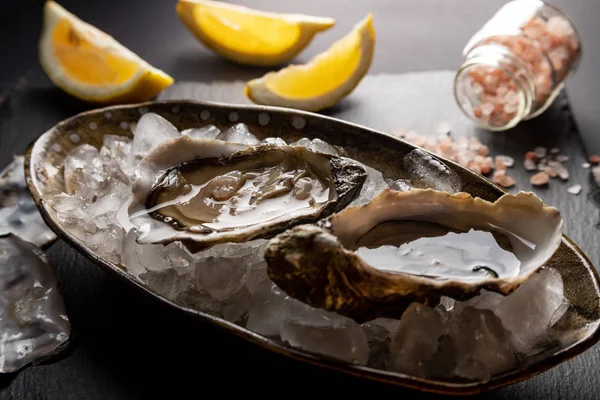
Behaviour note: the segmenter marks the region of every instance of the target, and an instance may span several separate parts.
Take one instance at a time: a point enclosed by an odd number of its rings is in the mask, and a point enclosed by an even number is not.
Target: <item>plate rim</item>
[[[172,105],[183,104],[201,107],[216,108],[230,111],[245,110],[260,112],[271,112],[286,115],[325,120],[333,124],[352,127],[356,129],[393,139],[409,147],[431,152],[388,133],[330,116],[289,108],[259,105],[190,100],[158,100],[131,104],[113,105],[80,112],[57,123],[31,141],[25,152],[24,169],[27,186],[42,217],[51,230],[61,239],[96,265],[123,280],[138,290],[161,303],[200,320],[205,323],[210,323],[240,338],[269,351],[306,363],[340,372],[360,378],[432,393],[452,395],[471,395],[485,392],[529,379],[583,353],[600,341],[600,320],[596,320],[596,326],[593,332],[550,357],[537,360],[520,371],[513,369],[484,381],[464,382],[466,383],[439,381],[349,363],[322,356],[315,355],[277,342],[234,323],[198,310],[180,305],[155,292],[125,272],[122,267],[97,255],[60,225],[46,209],[46,203],[37,187],[31,166],[31,158],[34,150],[44,137],[60,127],[82,117],[124,109],[136,109],[158,105]],[[561,242],[580,257],[581,264],[589,271],[599,299],[600,297],[600,276],[586,254],[564,232]],[[435,154],[436,157],[500,192],[507,193],[507,191],[485,178],[442,156]]]

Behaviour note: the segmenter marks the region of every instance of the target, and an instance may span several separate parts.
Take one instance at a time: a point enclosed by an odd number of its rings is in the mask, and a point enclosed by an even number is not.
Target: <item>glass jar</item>
[[[504,5],[470,40],[463,50],[463,63],[456,73],[454,85],[454,95],[459,106],[467,116],[482,128],[494,131],[505,130],[515,126],[521,121],[531,119],[546,110],[564,86],[565,78],[576,70],[581,57],[581,45],[580,38],[570,18],[558,9],[539,0],[515,0]]]

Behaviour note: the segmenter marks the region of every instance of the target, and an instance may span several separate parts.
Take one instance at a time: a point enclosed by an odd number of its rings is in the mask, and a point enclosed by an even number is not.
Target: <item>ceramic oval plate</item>
[[[317,356],[255,333],[242,326],[172,301],[156,292],[136,278],[123,266],[101,256],[60,223],[56,211],[47,203],[51,195],[65,191],[64,182],[56,172],[63,168],[65,155],[72,149],[84,143],[100,148],[106,134],[132,137],[130,125],[136,123],[145,112],[153,112],[167,119],[180,130],[211,124],[223,129],[239,122],[245,123],[258,138],[280,137],[289,142],[305,137],[310,139],[319,138],[344,149],[346,155],[383,172],[385,178],[398,179],[406,176],[402,166],[402,157],[416,147],[387,134],[325,116],[293,110],[270,107],[202,103],[187,101],[166,101],[105,108],[79,114],[60,123],[43,134],[27,149],[25,166],[28,186],[45,221],[56,234],[95,263],[149,295],[183,312],[214,324],[263,348],[299,360],[360,377],[427,391],[458,394],[477,393],[526,379],[581,353],[597,342],[600,337],[600,295],[597,272],[583,253],[567,236],[563,237],[562,244],[547,265],[559,271],[563,280],[567,299],[571,305],[553,329],[554,340],[538,354],[519,361],[515,368],[483,381],[438,381],[337,361],[327,357]],[[463,180],[462,190],[489,201],[495,201],[505,192],[487,180],[451,161],[443,160]]]

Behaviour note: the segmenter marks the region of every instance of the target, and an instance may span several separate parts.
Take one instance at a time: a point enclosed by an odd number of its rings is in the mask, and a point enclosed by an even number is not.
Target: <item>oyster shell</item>
[[[383,316],[398,317],[411,302],[435,304],[442,295],[463,299],[476,295],[482,288],[508,295],[534,273],[554,254],[561,241],[562,219],[557,209],[545,206],[533,193],[506,194],[493,203],[463,193],[451,194],[430,189],[413,189],[404,193],[387,189],[366,205],[346,209],[316,224],[297,226],[271,239],[265,253],[270,278],[288,294],[309,304],[361,320]]]
[[[315,152],[301,146],[282,146],[267,144],[254,147],[215,140],[183,136],[163,143],[150,153],[141,161],[133,187],[134,196],[128,210],[130,222],[139,230],[138,243],[164,243],[181,240],[191,251],[222,242],[235,242],[273,235],[295,224],[313,222],[343,208],[358,194],[366,178],[366,172],[362,165],[352,160]]]

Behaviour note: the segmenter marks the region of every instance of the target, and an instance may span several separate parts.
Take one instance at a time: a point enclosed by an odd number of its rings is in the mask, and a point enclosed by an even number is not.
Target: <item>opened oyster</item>
[[[164,142],[154,149],[141,161],[133,188],[134,196],[128,209],[130,222],[139,229],[138,243],[161,243],[181,241],[193,250],[227,241],[237,242],[272,235],[298,223],[313,222],[343,208],[358,194],[367,174],[361,164],[351,160],[311,151],[304,147],[272,145],[268,144],[255,147],[209,139],[197,139],[187,135]]]
[[[462,300],[475,295],[483,288],[504,294],[512,292],[550,258],[559,246],[561,239],[562,218],[555,208],[545,206],[533,193],[506,194],[493,203],[463,193],[451,194],[430,189],[416,189],[400,192],[387,189],[366,205],[346,209],[316,224],[298,226],[276,236],[270,241],[265,254],[270,278],[283,290],[292,296],[313,305],[361,320],[366,320],[380,316],[398,317],[410,303],[436,304],[442,294]]]

